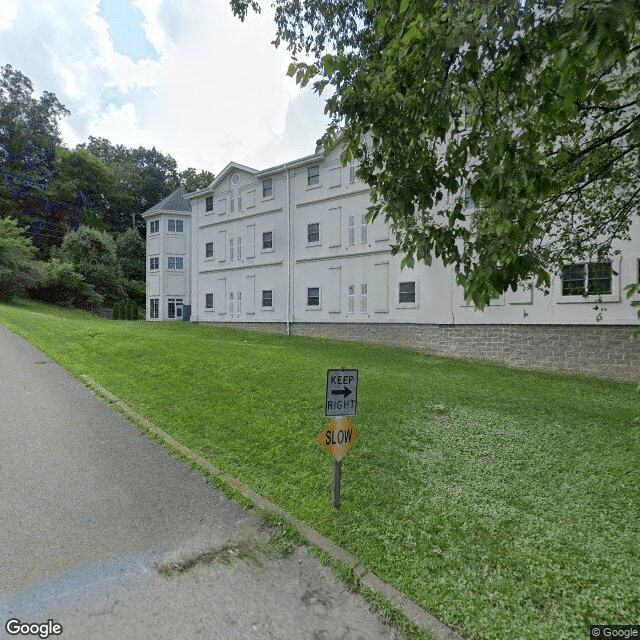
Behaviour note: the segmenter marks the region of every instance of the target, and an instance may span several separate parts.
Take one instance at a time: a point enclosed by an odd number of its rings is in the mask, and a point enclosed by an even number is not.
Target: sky
[[[218,174],[231,160],[260,170],[312,153],[327,124],[323,100],[308,89],[302,90],[285,74],[290,61],[288,52],[271,44],[276,34],[270,2],[264,1],[261,15],[249,14],[244,23],[232,15],[228,0],[0,0],[0,67],[9,64],[30,78],[37,94],[50,90],[71,113],[59,122],[63,143],[70,148],[94,135],[128,147],[153,147],[176,158],[179,170],[193,167]]]

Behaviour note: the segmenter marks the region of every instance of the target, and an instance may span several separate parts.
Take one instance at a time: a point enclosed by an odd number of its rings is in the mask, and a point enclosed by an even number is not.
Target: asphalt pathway
[[[265,544],[268,533],[262,530],[257,517],[216,490],[204,477],[165,451],[37,349],[0,326],[0,625],[0,637],[26,637],[8,633],[7,620],[62,626],[62,640],[127,640],[196,638],[222,640],[250,639],[315,640],[392,640],[400,637],[393,629],[383,624],[362,599],[351,593],[302,547],[286,559],[274,556]]]

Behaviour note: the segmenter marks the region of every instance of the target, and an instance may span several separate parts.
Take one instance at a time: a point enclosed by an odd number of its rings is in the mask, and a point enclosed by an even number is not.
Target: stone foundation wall
[[[455,357],[493,361],[510,366],[536,370],[572,372],[590,376],[628,381],[640,381],[640,342],[631,339],[634,326],[580,325],[443,325],[327,323],[291,323],[291,334],[359,341],[409,348],[428,353]],[[282,333],[286,333],[286,323],[215,323],[219,326]]]

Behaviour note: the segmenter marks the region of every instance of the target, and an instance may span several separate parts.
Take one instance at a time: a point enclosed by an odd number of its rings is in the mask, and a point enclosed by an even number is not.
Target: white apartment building
[[[180,189],[142,215],[147,219],[147,320],[182,319],[182,305],[191,306],[191,322],[352,323],[483,324],[512,324],[633,325],[639,322],[623,291],[626,284],[637,282],[640,274],[640,239],[636,224],[633,242],[621,243],[622,254],[612,258],[613,275],[593,262],[568,266],[562,278],[555,279],[550,296],[530,288],[506,293],[481,312],[466,304],[462,289],[456,285],[454,272],[435,260],[433,266],[401,270],[401,256],[390,255],[391,233],[382,219],[367,225],[365,216],[369,203],[369,188],[355,177],[355,167],[341,167],[338,149],[325,156],[322,152],[261,171],[230,162],[206,189],[187,195]],[[584,295],[596,289],[600,294]]]
[[[401,255],[391,256],[392,234],[382,219],[367,225],[365,215],[370,202],[368,186],[356,179],[354,166],[342,167],[337,148],[327,155],[321,152],[260,171],[231,161],[207,188],[189,195],[179,189],[142,215],[147,221],[147,321],[175,320],[240,325],[249,328],[393,344],[444,355],[490,360],[528,368],[572,371],[628,380],[640,380],[640,343],[630,340],[639,320],[624,291],[626,285],[640,281],[640,225],[635,221],[631,242],[618,242],[619,255],[612,255],[611,266],[588,262],[570,265],[554,281],[549,296],[530,288],[507,292],[482,311],[466,304],[462,289],[456,285],[454,271],[435,260],[432,267],[401,268]]]

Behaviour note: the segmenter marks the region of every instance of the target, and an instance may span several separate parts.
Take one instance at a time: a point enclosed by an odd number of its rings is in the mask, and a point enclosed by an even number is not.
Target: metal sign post
[[[332,499],[334,507],[339,507],[340,502],[341,460],[358,438],[358,432],[346,416],[352,416],[357,414],[357,396],[358,370],[352,370],[340,369],[327,371],[327,389],[325,407],[325,415],[334,417],[329,427],[320,434],[318,441],[333,457]]]

